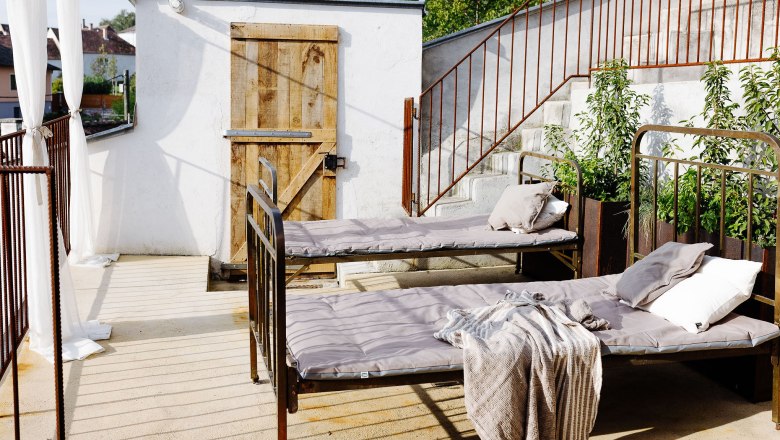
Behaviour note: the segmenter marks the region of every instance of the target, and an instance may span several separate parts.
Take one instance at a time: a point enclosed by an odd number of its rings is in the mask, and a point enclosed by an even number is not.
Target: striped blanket
[[[482,439],[587,439],[595,421],[601,388],[600,342],[588,329],[608,329],[608,323],[593,316],[589,306],[583,302],[550,304],[544,302],[543,295],[524,292],[508,292],[505,299],[492,306],[462,310],[453,310],[448,313],[448,323],[433,336],[463,349],[465,402],[469,416]]]

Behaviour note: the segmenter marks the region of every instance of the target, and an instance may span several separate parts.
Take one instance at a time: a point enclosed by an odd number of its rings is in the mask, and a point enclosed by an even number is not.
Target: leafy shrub
[[[706,92],[703,112],[683,123],[692,126],[700,120],[707,128],[737,130],[757,130],[779,135],[778,120],[780,116],[780,93],[780,58],[777,50],[773,48],[772,63],[766,71],[755,65],[743,67],[740,71],[740,83],[745,101],[744,114],[738,116],[739,105],[733,102],[727,86],[732,73],[722,62],[709,63],[702,78]],[[722,203],[724,216],[723,226],[727,236],[743,240],[747,239],[748,220],[749,178],[745,173],[722,172],[711,168],[702,168],[699,180],[696,167],[681,168],[677,189],[678,194],[677,233],[689,232],[695,227],[696,197],[697,184],[702,190],[699,200],[700,227],[708,233],[718,233],[720,229],[720,216]],[[728,166],[777,171],[777,161],[774,154],[763,144],[753,141],[706,137],[697,137],[693,145],[701,149],[700,160]],[[774,246],[776,242],[775,220],[777,201],[777,181],[757,174],[753,179],[752,199],[752,241],[764,247]],[[658,198],[658,219],[674,223],[674,181],[668,178],[659,183]]]
[[[61,93],[64,91],[63,80],[62,76],[59,76],[52,81],[52,87],[51,85],[52,93]]]
[[[634,134],[640,125],[640,109],[649,103],[650,97],[644,94],[640,94],[631,89],[631,81],[628,77],[628,65],[624,59],[605,62],[593,76],[594,91],[586,98],[587,110],[576,115],[580,123],[581,128],[568,137],[562,127],[553,125],[544,126],[545,139],[553,152],[565,158],[577,160],[581,167],[583,179],[583,192],[585,196],[602,201],[626,201],[630,199],[631,163],[631,146]],[[553,170],[556,178],[565,186],[570,188],[576,186],[576,174],[568,166],[554,166]],[[572,147],[572,143],[579,145],[582,149],[577,153]]]
[[[104,78],[97,76],[84,76],[84,85],[83,94],[110,94],[112,91],[112,83]]]

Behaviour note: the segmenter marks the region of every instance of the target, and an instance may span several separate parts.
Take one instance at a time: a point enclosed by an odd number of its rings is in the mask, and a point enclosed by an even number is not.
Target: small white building
[[[122,39],[135,47],[136,43],[135,30],[135,26],[130,27],[118,32],[119,37],[122,38]]]
[[[114,137],[92,140],[89,144],[98,250],[135,254],[211,255],[216,262],[240,261],[243,222],[234,220],[240,215],[245,181],[254,182],[259,174],[258,156],[308,150],[309,156],[325,152],[342,157],[345,167],[331,171],[317,165],[312,180],[322,192],[305,194],[290,218],[305,218],[307,209],[321,210],[341,219],[404,215],[400,202],[401,193],[403,100],[420,94],[423,0],[331,0],[307,1],[261,0],[249,1],[185,0],[183,12],[178,12],[165,0],[137,1],[137,127]],[[277,136],[288,131],[307,134],[310,143],[296,143],[287,138],[261,137],[271,131]],[[249,128],[253,137],[228,137],[232,130]],[[288,182],[280,181],[280,193]]]

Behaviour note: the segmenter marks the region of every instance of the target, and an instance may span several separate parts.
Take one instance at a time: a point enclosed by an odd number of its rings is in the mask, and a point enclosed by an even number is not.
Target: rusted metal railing
[[[70,217],[69,213],[70,203],[70,190],[71,186],[70,171],[70,153],[69,122],[70,116],[68,115],[52,120],[44,124],[51,130],[53,135],[47,141],[50,165],[54,168],[54,174],[56,182],[57,195],[56,199],[57,203],[56,209],[66,251],[70,253]]]
[[[410,163],[404,162],[404,170],[415,170],[416,183],[404,185],[404,207],[412,199],[418,215],[423,215],[440,199],[451,192],[459,181],[501,144],[514,141],[513,135],[522,124],[539,115],[538,110],[574,78],[586,78],[605,61],[623,58],[631,68],[658,68],[700,65],[715,60],[731,63],[767,61],[770,55],[765,49],[778,45],[780,14],[778,0],[556,0],[534,7],[529,0],[501,23],[455,65],[431,84],[417,99],[417,154],[410,154]]]
[[[43,124],[52,131],[52,137],[46,140],[49,157],[49,163],[54,169],[57,192],[57,203],[56,210],[63,236],[66,251],[70,252],[70,225],[69,221],[70,193],[70,152],[69,129],[69,116],[67,115],[49,121]],[[22,130],[0,137],[0,151],[3,166],[22,166],[22,141],[26,130]]]
[[[60,320],[60,295],[57,222],[56,206],[57,192],[53,167],[36,167],[0,166],[0,377],[4,377],[10,368],[12,390],[14,431],[16,440],[21,438],[19,390],[19,371],[17,357],[17,351],[29,327],[27,285],[26,277],[27,269],[25,246],[25,225],[23,179],[38,175],[45,176],[48,204],[48,224],[50,251],[48,263],[51,269],[50,276],[50,290],[51,294],[54,350],[55,415],[56,421],[55,435],[57,439],[65,439],[64,422],[64,388],[62,370],[62,338]],[[18,148],[12,152],[20,153],[22,143],[18,143]],[[19,160],[18,154],[14,159]]]
[[[413,181],[413,149],[414,135],[413,131],[414,121],[414,102],[413,98],[407,98],[404,103],[404,122],[403,145],[403,163],[404,165],[402,177],[402,204],[407,213],[411,216],[413,207],[413,201],[411,197]]]
[[[51,120],[45,124],[52,132],[52,137],[47,139],[50,167],[23,167],[23,156],[22,143],[25,131],[21,131],[0,137],[0,379],[10,371],[13,388],[13,417],[16,439],[20,438],[17,350],[29,328],[24,204],[25,200],[23,180],[29,174],[45,175],[48,190],[49,214],[51,282],[55,348],[55,375],[57,438],[64,438],[64,406],[61,352],[61,334],[59,319],[59,277],[57,224],[58,220],[64,237],[64,245],[69,251],[69,205],[70,183],[69,137],[68,116]]]

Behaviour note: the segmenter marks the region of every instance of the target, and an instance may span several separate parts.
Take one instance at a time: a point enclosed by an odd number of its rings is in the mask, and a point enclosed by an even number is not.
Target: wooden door
[[[233,23],[231,29],[231,127],[227,134],[231,141],[231,178],[232,184],[231,207],[232,216],[231,249],[232,263],[246,262],[244,206],[246,182],[256,183],[262,174],[257,157],[264,157],[276,167],[278,176],[278,203],[285,220],[309,221],[335,218],[335,172],[324,168],[325,154],[336,154],[338,62],[338,27],[329,26]]]

